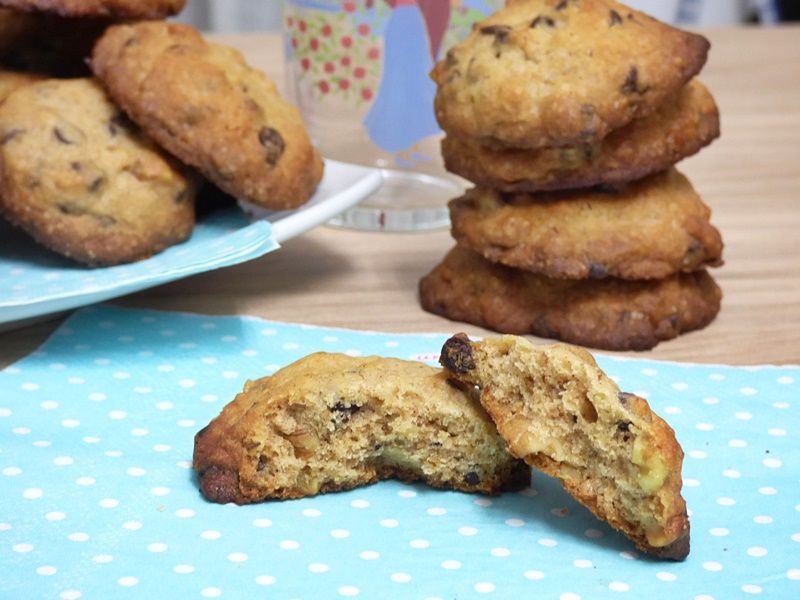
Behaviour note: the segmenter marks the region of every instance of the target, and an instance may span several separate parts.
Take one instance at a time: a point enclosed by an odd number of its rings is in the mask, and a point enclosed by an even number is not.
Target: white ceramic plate
[[[244,202],[241,207],[257,219],[251,219],[236,207],[212,212],[199,221],[190,239],[149,259],[130,264],[104,268],[88,268],[63,258],[34,243],[28,236],[0,221],[0,237],[3,241],[0,251],[0,324],[10,324],[95,303],[128,294],[195,274],[236,264],[256,258],[278,248],[279,244],[325,222],[343,210],[357,203],[380,185],[381,179],[378,170],[327,160],[323,179],[316,193],[307,204],[296,210],[277,212],[258,209]]]

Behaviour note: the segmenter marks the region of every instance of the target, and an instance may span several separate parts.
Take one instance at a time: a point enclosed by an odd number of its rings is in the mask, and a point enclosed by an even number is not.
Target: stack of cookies
[[[420,284],[422,306],[430,312],[507,333],[539,335],[593,347],[617,350],[643,349],[709,323],[719,311],[721,292],[705,268],[722,264],[722,237],[709,221],[710,211],[673,164],[698,151],[719,136],[719,115],[711,94],[694,78],[705,63],[709,45],[704,37],[674,28],[611,0],[515,0],[475,27],[470,36],[451,49],[431,74],[438,86],[436,115],[446,135],[441,145],[446,167],[477,185],[450,204],[453,234],[458,244]]]
[[[280,97],[274,83],[248,65],[237,51],[208,42],[194,28],[162,20],[182,10],[186,0],[0,0],[0,214],[48,248],[87,265],[110,265],[144,259],[190,236],[195,222],[195,196],[203,177],[227,194],[273,210],[293,209],[310,199],[323,174],[322,160],[306,134],[299,112]]]

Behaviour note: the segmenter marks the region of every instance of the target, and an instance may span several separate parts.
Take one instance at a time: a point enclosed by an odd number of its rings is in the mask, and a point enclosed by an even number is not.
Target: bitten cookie
[[[591,189],[560,193],[506,194],[483,188],[475,188],[449,203],[453,236],[459,243],[479,253],[489,260],[554,278],[577,279],[615,277],[625,279],[660,279],[678,272],[687,272],[721,264],[723,244],[719,232],[710,222],[710,211],[683,175],[673,169],[620,187],[618,191]]]
[[[636,118],[650,114],[692,78],[704,65],[710,43],[701,36],[679,30],[611,0],[524,0],[509,5],[478,24],[466,39],[453,47],[431,73],[438,86],[434,110],[441,126],[447,133],[493,145],[520,148],[558,147],[596,142]]]
[[[110,94],[140,126],[160,144],[183,161],[194,166],[227,193],[271,209],[285,209],[297,207],[309,199],[321,178],[323,169],[321,158],[311,144],[298,110],[280,97],[274,84],[261,73],[249,67],[238,52],[230,48],[206,42],[191,26],[161,22],[144,22],[110,27],[94,49],[91,66]]]
[[[70,17],[104,17],[138,19],[159,19],[179,13],[186,4],[186,0],[0,0],[0,5],[22,11],[42,11]]]
[[[194,183],[172,159],[168,158],[133,125],[108,98],[97,83],[88,79],[49,80],[16,89],[0,106],[0,207],[5,216],[44,245],[75,260],[92,265],[109,265],[145,258],[187,238],[194,226]]]
[[[600,142],[557,148],[544,148],[532,150],[487,147],[469,139],[447,136],[440,142],[447,169],[479,185],[505,191],[535,191],[577,188],[631,181],[663,170],[698,151],[719,136],[720,131],[718,110],[712,96],[702,84],[695,80],[689,83],[673,98],[668,99],[653,113],[612,132]]]
[[[690,553],[689,524],[685,502],[681,494],[683,452],[670,426],[650,409],[646,401],[632,394],[623,393],[585,350],[565,345],[535,346],[523,338],[507,336],[472,343],[462,334],[448,340],[442,349],[441,362],[459,382],[480,388],[480,401],[491,417],[513,455],[522,458],[530,465],[560,479],[566,490],[598,517],[628,536],[642,551],[661,558],[683,560]]]
[[[531,334],[591,347],[613,350],[643,350],[688,331],[701,328],[710,323],[719,311],[722,292],[705,270],[648,282],[613,279],[595,280],[558,280],[491,263],[469,249],[456,246],[434,270],[420,281],[420,296],[423,309],[452,320],[466,322],[503,333]]]
[[[201,493],[213,502],[253,503],[270,498],[294,498],[348,489],[392,477],[408,481],[421,480],[434,487],[494,494],[506,489],[518,489],[530,483],[530,469],[507,453],[504,443],[476,399],[448,383],[445,372],[417,362],[378,357],[356,358],[340,354],[314,353],[267,377],[246,383],[244,390],[211,423],[196,435],[193,464],[200,477]]]

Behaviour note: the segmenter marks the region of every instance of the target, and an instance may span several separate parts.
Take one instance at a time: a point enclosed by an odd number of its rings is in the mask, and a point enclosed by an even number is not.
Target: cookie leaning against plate
[[[280,97],[274,84],[261,73],[249,67],[239,53],[233,49],[208,42],[191,26],[161,22],[143,22],[110,27],[94,49],[91,66],[110,94],[143,129],[161,145],[183,161],[194,166],[227,193],[270,209],[290,209],[305,203],[313,193],[322,176],[323,166],[317,151],[311,144],[298,110]]]
[[[449,203],[453,237],[461,244],[483,255],[487,260],[554,278],[577,279],[614,277],[634,280],[663,278],[677,272],[687,272],[720,265],[723,245],[719,232],[709,221],[711,212],[696,193],[687,179],[674,169],[623,185],[616,190],[592,189],[532,194],[501,193],[485,188],[475,188]]]
[[[472,342],[462,333],[449,339],[443,346],[440,361],[460,383],[480,387],[480,401],[491,417],[513,455],[522,458],[530,465],[560,479],[566,490],[596,515],[627,535],[643,551],[661,558],[683,560],[689,553],[689,524],[685,502],[681,494],[683,452],[671,427],[652,411],[645,399],[623,392],[597,365],[593,357],[585,350],[567,345],[535,346],[524,338],[508,336]]]
[[[503,333],[530,334],[591,347],[613,350],[643,350],[688,331],[701,328],[710,323],[719,311],[721,291],[706,271],[681,274],[655,281],[596,280],[557,280],[491,263],[469,249],[457,246],[420,283],[420,296],[423,309],[453,320],[466,322]]]
[[[359,357],[319,352],[305,357],[267,377],[246,383],[243,391],[195,438],[193,466],[199,475],[202,494],[212,502],[245,504],[264,500],[294,498],[349,489],[391,477],[407,481],[421,480],[434,487],[492,494],[529,485],[530,469],[510,456],[487,414],[468,393],[450,384],[444,371],[419,362],[379,357]]]
[[[70,17],[103,17],[141,19],[157,19],[167,17],[179,13],[186,4],[186,0],[0,0],[0,6],[16,9],[22,11],[42,11]]]
[[[632,181],[663,170],[698,151],[719,136],[720,130],[718,110],[712,96],[700,82],[694,80],[688,84],[673,98],[667,100],[653,113],[612,132],[599,143],[533,150],[487,147],[468,139],[446,136],[442,141],[442,152],[447,169],[479,185],[505,191],[535,191],[568,189]]]
[[[99,84],[89,79],[48,80],[16,89],[0,106],[0,210],[9,220],[26,231],[42,244],[66,256],[91,265],[108,265],[146,258],[189,237],[194,225],[194,182],[173,159],[169,158],[138,130],[108,98]]]
[[[611,0],[523,0],[508,6],[476,25],[469,37],[453,47],[431,73],[438,87],[434,108],[440,124],[447,133],[493,145],[520,148],[554,147],[595,142],[634,119],[648,115],[692,78],[704,65],[710,43],[700,35],[682,31]]]

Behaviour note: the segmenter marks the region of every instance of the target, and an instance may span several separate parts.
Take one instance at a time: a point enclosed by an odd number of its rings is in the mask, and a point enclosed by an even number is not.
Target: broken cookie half
[[[524,460],[527,464],[559,479],[568,492],[597,516],[629,537],[642,551],[660,558],[682,560],[689,554],[689,525],[685,502],[681,494],[683,452],[670,426],[650,409],[646,401],[634,395],[621,392],[618,387],[598,366],[590,354],[583,349],[567,345],[535,346],[522,337],[505,336],[472,343],[465,334],[458,334],[444,343],[440,361],[458,382],[480,388],[480,402],[489,414],[513,455]]]

